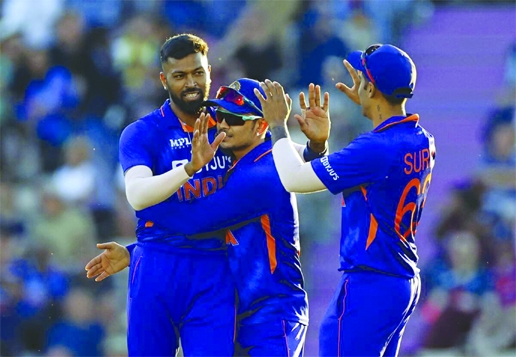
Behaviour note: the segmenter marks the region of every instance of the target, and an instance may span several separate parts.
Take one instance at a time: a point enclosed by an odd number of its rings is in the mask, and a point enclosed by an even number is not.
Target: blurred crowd
[[[122,172],[118,164],[118,137],[125,126],[162,104],[166,97],[159,81],[159,46],[171,35],[189,31],[204,38],[210,46],[209,58],[212,66],[212,91],[241,77],[278,79],[292,94],[306,89],[309,82],[319,83],[332,94],[331,116],[348,118],[332,122],[331,151],[342,147],[358,134],[369,129],[369,123],[361,118],[359,109],[335,93],[334,83],[349,80],[341,61],[351,49],[362,49],[375,42],[402,43],[405,29],[430,20],[436,3],[426,0],[219,1],[101,0],[5,0],[1,1],[0,42],[0,332],[1,356],[125,356],[125,273],[97,284],[85,278],[84,265],[97,253],[95,243],[114,240],[124,243],[134,241],[134,213],[125,198]],[[494,111],[486,118],[483,142],[485,152],[474,176],[452,188],[452,201],[443,203],[443,216],[434,233],[440,252],[429,266],[423,268],[424,291],[417,323],[422,327],[418,351],[458,348],[477,355],[514,346],[516,313],[515,260],[516,174],[514,90],[516,79],[516,46],[508,51],[503,95]],[[300,196],[300,209],[303,241],[338,239],[337,227],[322,223],[313,210],[338,221],[338,211],[328,205],[330,195]]]
[[[421,333],[422,345],[431,355],[437,350],[447,350],[452,353],[476,356],[490,356],[497,352],[516,349],[516,249],[515,245],[516,223],[516,116],[515,108],[516,88],[516,42],[507,49],[505,60],[505,72],[496,105],[486,118],[481,135],[482,153],[475,174],[451,187],[450,201],[444,203],[440,221],[435,228],[435,238],[439,251],[436,257],[423,269],[424,297],[420,307],[422,327]]]

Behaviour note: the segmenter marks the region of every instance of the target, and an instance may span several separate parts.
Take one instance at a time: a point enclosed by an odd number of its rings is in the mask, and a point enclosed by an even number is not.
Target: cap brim
[[[259,115],[263,115],[261,113],[257,113],[256,109],[252,108],[248,106],[239,106],[233,103],[225,101],[222,99],[209,99],[205,101],[204,100],[203,105],[208,106],[214,106],[221,107],[226,110],[232,113],[239,114],[246,114],[251,113]]]
[[[362,64],[362,57],[363,51],[353,51],[347,56],[347,60],[355,70],[365,72],[365,68]]]

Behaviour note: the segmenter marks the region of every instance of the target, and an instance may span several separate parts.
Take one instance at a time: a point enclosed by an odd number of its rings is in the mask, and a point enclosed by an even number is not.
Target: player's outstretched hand
[[[271,129],[280,126],[284,126],[289,116],[291,110],[292,102],[289,96],[285,94],[284,90],[280,83],[271,81],[266,78],[265,82],[261,82],[260,84],[265,93],[264,97],[259,90],[255,88],[254,92],[260,101],[262,108],[264,118]]]
[[[97,249],[104,249],[103,252],[88,262],[84,269],[87,271],[87,278],[92,278],[96,277],[95,281],[99,282],[111,275],[115,274],[129,266],[130,262],[130,255],[127,249],[123,246],[115,242],[111,242],[107,243],[101,243],[97,244]]]
[[[321,100],[321,89],[319,85],[315,85],[311,83],[308,89],[308,107],[306,102],[305,93],[301,92],[299,96],[299,100],[301,109],[301,115],[295,114],[294,116],[300,125],[302,131],[310,141],[310,147],[315,151],[323,151],[326,146],[326,142],[329,137],[331,125],[329,111],[329,93],[325,91],[323,100]]]
[[[343,62],[346,68],[351,76],[353,81],[353,85],[351,88],[341,82],[336,83],[336,88],[344,93],[355,103],[359,105],[361,104],[360,99],[358,93],[358,89],[360,84],[360,80],[356,71],[346,59]]]
[[[212,143],[209,142],[208,134],[208,130],[210,115],[205,113],[202,113],[195,123],[194,128],[194,132],[191,145],[192,145],[192,156],[190,162],[185,165],[185,169],[190,177],[212,160],[220,144],[224,139],[226,135],[224,132],[219,133]]]

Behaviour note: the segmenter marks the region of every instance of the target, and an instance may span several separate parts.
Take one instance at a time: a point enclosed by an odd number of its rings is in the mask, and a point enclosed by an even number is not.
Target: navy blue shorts
[[[174,356],[178,349],[180,337],[184,356],[232,356],[234,352],[236,310],[235,301],[235,290],[230,273],[226,255],[222,252],[205,252],[193,253],[168,250],[163,244],[149,243],[139,243],[132,253],[129,277],[128,310],[128,348],[129,356]]]
[[[414,310],[419,298],[421,285],[419,275],[412,279],[399,278],[371,272],[345,272],[331,301],[321,325],[319,333],[319,356],[386,356],[397,356],[404,329],[410,316]]]

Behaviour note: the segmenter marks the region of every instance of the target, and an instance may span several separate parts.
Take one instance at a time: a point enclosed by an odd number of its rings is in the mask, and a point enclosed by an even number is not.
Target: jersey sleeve
[[[132,254],[137,245],[137,243],[132,243],[124,247],[128,250],[128,251],[131,257],[132,255]]]
[[[153,165],[152,156],[153,158],[153,148],[152,131],[145,122],[138,121],[132,123],[124,129],[121,135],[119,143],[119,159],[124,173],[132,167],[139,165],[143,165],[152,169]]]
[[[169,229],[180,234],[193,235],[210,232],[231,227],[258,217],[274,209],[274,203],[281,199],[281,193],[286,194],[275,171],[263,166],[232,174],[224,187],[207,197],[195,200],[188,203],[182,203],[170,200],[160,204],[160,208],[155,210],[151,207],[143,212],[142,218],[150,220],[158,225]]]
[[[382,142],[380,138],[375,138],[375,134],[361,136],[352,142],[345,148],[328,156],[316,159],[311,162],[313,170],[330,192],[337,194],[347,189],[372,182],[385,175],[390,163],[388,156],[385,155],[388,149],[386,145]]]

